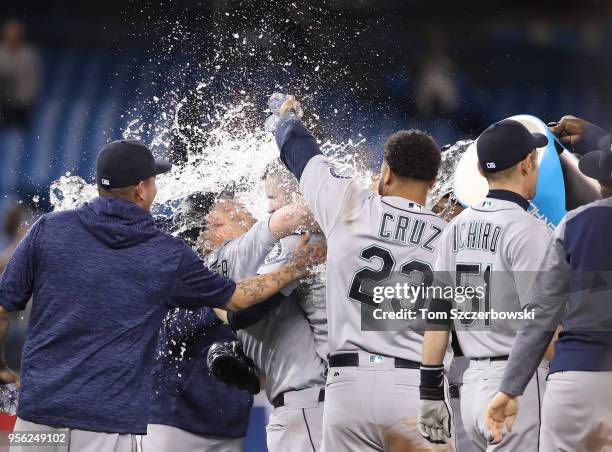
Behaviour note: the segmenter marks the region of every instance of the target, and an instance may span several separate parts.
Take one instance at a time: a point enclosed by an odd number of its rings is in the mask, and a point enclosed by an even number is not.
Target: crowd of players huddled
[[[592,333],[576,314],[576,304],[602,303],[601,298],[570,295],[567,273],[608,270],[609,257],[595,248],[605,248],[612,209],[612,154],[608,133],[581,120],[567,116],[551,129],[572,151],[585,147],[579,169],[600,183],[603,199],[568,214],[551,238],[547,227],[527,212],[528,200],[534,197],[538,178],[537,150],[548,142],[516,121],[501,121],[484,130],[477,145],[480,170],[490,186],[487,198],[464,210],[458,206],[449,224],[424,205],[437,174],[442,154],[432,138],[422,131],[400,131],[389,138],[377,183],[369,187],[339,173],[321,153],[316,140],[295,114],[300,105],[291,97],[282,106],[275,134],[281,158],[269,163],[262,177],[268,203],[266,216],[256,220],[240,201],[234,188],[188,195],[170,221],[154,220],[149,211],[156,195],[155,176],[170,170],[170,163],[156,160],[143,143],[124,139],[106,145],[98,155],[97,180],[100,196],[77,209],[43,215],[21,240],[0,279],[0,343],[6,336],[10,312],[23,309],[32,297],[32,312],[20,377],[0,361],[0,380],[22,383],[16,430],[70,433],[70,451],[242,451],[254,395],[262,389],[273,408],[266,430],[269,451],[453,450],[461,445],[474,450],[603,450],[612,443],[609,409],[612,394],[606,384],[612,335],[607,329]],[[477,275],[492,283],[492,294],[509,311],[530,305],[550,321],[545,328],[515,332],[503,323],[484,331],[442,321],[418,329],[368,330],[363,321],[373,307],[371,285],[417,276],[432,285],[435,271]],[[456,380],[459,391],[447,390],[447,375],[453,356],[469,361],[469,369]],[[445,300],[423,300],[433,311],[448,311]],[[597,422],[575,427],[596,404]],[[461,415],[452,413],[449,397],[461,395]],[[455,246],[477,238],[495,247]],[[589,387],[598,387],[599,401],[584,399]],[[567,380],[586,385],[566,392]],[[491,276],[489,264],[503,271]],[[460,284],[460,279],[435,283]]]

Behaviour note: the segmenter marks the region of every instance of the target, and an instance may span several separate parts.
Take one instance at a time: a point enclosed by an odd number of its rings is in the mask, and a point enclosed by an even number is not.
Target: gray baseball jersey
[[[318,355],[312,328],[300,305],[296,294],[290,292],[286,299],[263,319],[254,325],[237,332],[246,354],[251,357],[265,378],[266,395],[270,401],[282,393],[316,386],[323,386],[325,381],[326,362]],[[274,249],[274,240],[267,227],[267,219],[259,222],[246,234],[223,245],[211,259],[210,267],[234,279],[239,279],[256,274],[259,271],[263,273],[274,271],[278,266],[275,259],[269,260],[270,268],[266,268],[265,259],[268,252],[273,256],[278,254],[277,258],[284,259],[283,253],[278,253],[278,246]]]
[[[286,299],[264,319],[256,324],[238,332],[239,339],[243,342],[245,353],[253,359],[256,365],[265,374],[265,386],[267,397],[271,401],[279,395],[288,391],[294,391],[324,385],[327,362],[319,353],[313,327],[303,307],[307,305],[314,314],[315,325],[321,325],[316,320],[323,316],[312,303],[319,299],[300,299],[296,285],[292,285],[282,291]],[[299,237],[291,236],[278,241],[265,260],[264,264],[259,268],[258,273],[263,274],[274,271],[290,259]]]
[[[317,297],[316,285],[308,298],[299,297],[294,283],[283,290],[286,299],[263,319],[248,328],[237,331],[246,354],[251,357],[262,374],[267,397],[271,404],[277,396],[285,393],[285,407],[274,409],[267,430],[268,449],[273,452],[291,449],[296,451],[318,449],[320,443],[323,405],[318,403],[318,388],[324,386],[327,364],[321,344],[325,339],[315,342],[315,336],[322,337],[325,324],[319,320],[324,317],[324,298]],[[280,241],[275,242],[267,226],[269,217],[255,224],[249,232],[234,240],[226,243],[210,257],[210,267],[234,279],[240,279],[260,273],[270,272],[285,264],[291,257],[298,237],[283,239],[284,247]],[[309,390],[314,394],[297,410],[292,408],[293,397],[302,398]]]
[[[519,312],[529,303],[535,276],[551,236],[551,232],[545,223],[537,219],[512,200],[489,197],[465,210],[452,220],[442,235],[435,267],[435,271],[452,272],[452,284],[457,285],[457,281],[461,281],[460,285],[485,288],[484,296],[471,298],[471,302],[457,303],[456,308],[466,313],[487,312]],[[460,346],[467,358],[485,358],[509,355],[516,335],[518,322],[502,319],[479,319],[468,313],[464,318],[456,318],[454,322]]]
[[[310,325],[293,294],[292,294],[263,319],[254,325],[237,332],[243,344],[245,353],[252,358],[256,365],[265,376],[265,388],[267,397],[271,401],[279,395],[285,392],[298,390],[315,386],[323,386],[325,381],[326,362],[318,355]]]
[[[307,279],[291,285],[280,291],[286,296],[293,293],[298,300],[299,304],[310,324],[318,354],[325,362],[329,351],[328,342],[328,329],[325,296],[325,265],[320,265],[315,275]],[[259,270],[260,274],[271,272],[288,263],[292,258],[295,247],[300,239],[300,235],[290,235],[276,242],[273,248],[266,257],[265,262]],[[309,241],[314,243],[323,239],[321,235],[314,234]]]
[[[248,232],[233,240],[226,242],[206,259],[208,267],[213,270],[231,278],[236,281],[256,275],[258,267],[264,262],[265,258],[272,248],[276,240],[268,228],[269,216],[258,221]]]
[[[362,331],[362,303],[373,308],[378,308],[368,287],[373,282],[382,282],[394,278],[401,278],[409,284],[416,273],[422,280],[434,277],[432,273],[435,253],[439,245],[440,236],[446,225],[445,221],[423,206],[400,197],[389,196],[383,197],[375,194],[355,180],[338,175],[326,157],[319,155],[310,159],[301,176],[300,183],[305,198],[327,240],[328,251],[326,279],[327,284],[326,295],[329,330],[329,354],[362,350],[371,353],[417,361],[421,360],[422,334],[408,329],[388,331]]]

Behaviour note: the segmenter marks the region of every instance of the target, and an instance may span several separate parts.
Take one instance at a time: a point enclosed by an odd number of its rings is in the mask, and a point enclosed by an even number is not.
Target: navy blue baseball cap
[[[172,165],[169,161],[155,159],[149,148],[143,142],[136,140],[118,140],[105,145],[98,154],[96,168],[96,178],[98,185],[108,188],[120,188],[135,185],[153,176],[169,171]]]
[[[599,149],[586,154],[579,160],[579,168],[582,173],[587,176],[602,182],[612,182],[612,139],[609,134],[600,139],[599,143]]]
[[[487,173],[493,173],[501,171],[511,167],[517,164],[536,148],[545,147],[548,143],[548,139],[544,134],[536,133],[531,133],[524,125],[517,121],[509,119],[506,119],[490,126],[479,136],[476,143],[478,159],[480,163],[482,170]]]

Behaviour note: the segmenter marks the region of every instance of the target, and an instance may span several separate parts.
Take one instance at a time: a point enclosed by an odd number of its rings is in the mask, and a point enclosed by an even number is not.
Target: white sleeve
[[[451,229],[448,225],[442,233],[435,252],[436,254],[433,268],[434,272],[434,279],[432,285],[432,292],[428,299],[428,310],[436,312],[444,312],[448,315],[446,320],[427,320],[427,324],[431,327],[433,325],[442,325],[450,327],[452,321],[450,318],[450,311],[454,306],[454,300],[448,297],[448,288],[454,287],[455,283],[455,268],[452,261],[451,250],[449,239]]]
[[[266,256],[274,246],[275,240],[269,229],[268,224],[270,216],[268,215],[257,223],[246,233],[226,245],[223,250],[223,257],[234,264],[228,266],[228,272],[227,276],[236,281],[256,275],[259,267],[264,261]]]
[[[515,286],[517,290],[521,307],[525,307],[531,300],[533,296],[533,286],[537,274],[551,240],[551,233],[546,225],[542,224],[523,229],[513,236],[508,246],[508,256],[511,267],[510,270],[515,281]]]
[[[348,222],[355,218],[366,199],[374,194],[371,191],[360,185],[358,181],[354,179],[338,175],[330,161],[324,155],[316,155],[309,160],[300,179],[300,185],[306,201],[325,236],[328,237],[335,224],[341,220]]]

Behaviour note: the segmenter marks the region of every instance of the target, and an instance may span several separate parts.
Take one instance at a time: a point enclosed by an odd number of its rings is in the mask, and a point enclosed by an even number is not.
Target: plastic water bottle
[[[12,416],[16,415],[18,401],[19,395],[19,389],[17,385],[13,383],[8,384],[0,385],[0,412],[6,413]]]
[[[264,125],[265,129],[270,132],[274,132],[277,124],[280,118],[280,109],[283,104],[287,98],[287,94],[279,93],[273,93],[268,100],[268,107],[272,113],[266,120]],[[297,117],[300,118],[304,115],[301,107],[297,113]]]

